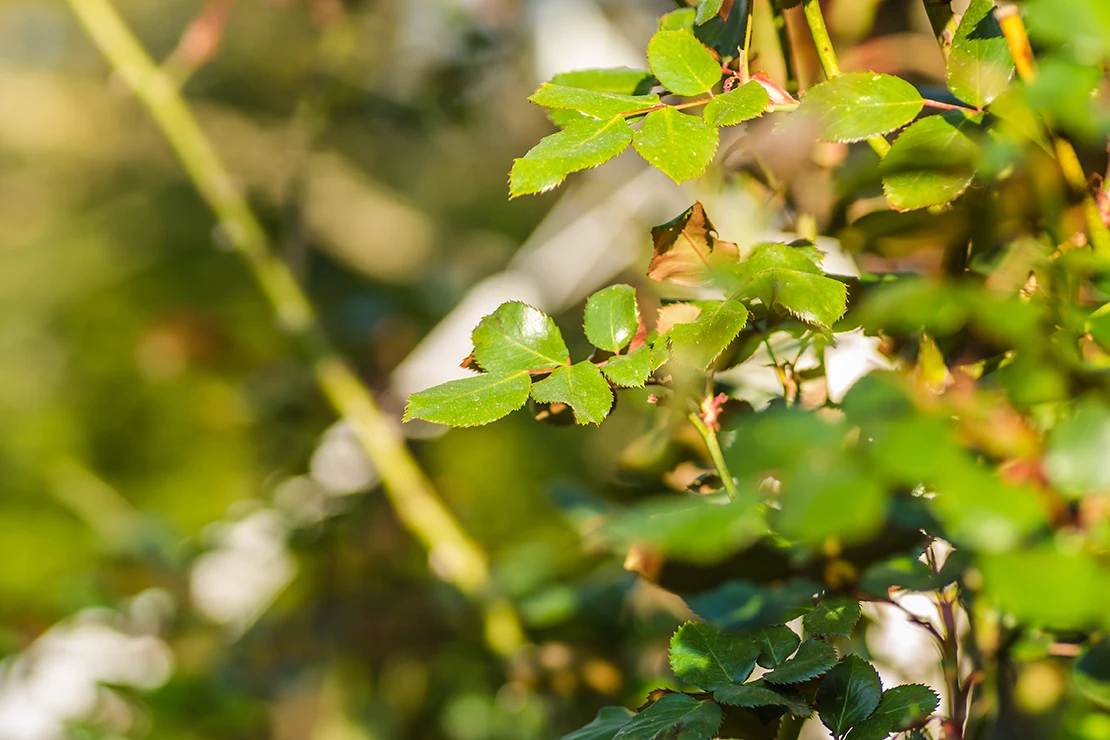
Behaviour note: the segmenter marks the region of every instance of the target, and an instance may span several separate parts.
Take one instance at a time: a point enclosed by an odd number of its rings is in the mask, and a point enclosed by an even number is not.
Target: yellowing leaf
[[[653,254],[647,274],[652,280],[665,281],[688,286],[700,286],[709,282],[713,264],[738,260],[737,244],[718,239],[715,229],[700,202],[696,202],[686,211],[668,223],[652,228]]]

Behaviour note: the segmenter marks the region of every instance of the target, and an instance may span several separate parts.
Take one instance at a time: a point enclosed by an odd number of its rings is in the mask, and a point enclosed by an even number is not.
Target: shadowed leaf
[[[762,679],[745,684],[735,684],[719,688],[714,693],[714,697],[718,702],[732,706],[747,707],[776,706],[784,707],[792,714],[799,717],[807,717],[812,715],[812,709],[794,688],[786,686],[775,686]]]
[[[816,605],[813,610],[806,614],[803,621],[806,630],[815,635],[826,635],[849,636],[861,615],[861,606],[857,600],[845,597],[826,598]]]
[[[835,648],[830,644],[816,640],[807,640],[801,644],[794,656],[763,677],[768,683],[777,684],[792,684],[809,680],[823,674],[837,663],[837,654]]]
[[[717,704],[707,701],[700,701],[684,694],[667,694],[637,715],[614,736],[614,740],[709,740],[719,727],[723,718],[723,712]]]
[[[953,37],[947,68],[947,84],[950,91],[958,98],[971,105],[981,108],[989,104],[1007,89],[1014,68],[1014,64],[1006,41],[994,15],[995,3],[991,0],[973,0],[961,19]]]
[[[634,713],[622,707],[604,707],[599,712],[595,719],[585,726],[576,731],[564,736],[561,740],[612,740],[619,730],[630,721]]]
[[[820,684],[815,702],[822,722],[836,736],[841,737],[853,726],[867,718],[880,703],[882,692],[881,682],[877,672],[867,661],[855,655],[848,655],[825,675]]]
[[[962,113],[951,112],[944,115],[927,117],[906,128],[894,142],[890,151],[880,164],[884,189],[888,201],[895,210],[904,211],[947,204],[962,195],[974,178],[978,147],[962,130],[968,123]]]
[[[742,683],[751,675],[760,651],[758,643],[751,636],[722,634],[711,626],[703,623],[687,622],[672,636],[669,656],[671,669],[679,679],[690,685],[709,691],[734,683]]]

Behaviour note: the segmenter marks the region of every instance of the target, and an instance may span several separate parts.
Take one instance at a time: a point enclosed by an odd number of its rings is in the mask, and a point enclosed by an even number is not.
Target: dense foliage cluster
[[[1110,52],[1110,10],[1099,0],[1031,0],[1020,7],[974,0],[957,16],[947,3],[925,2],[947,65],[947,90],[925,90],[891,73],[841,72],[817,0],[800,2],[814,46],[803,53],[796,34],[772,35],[789,76],[796,58],[815,49],[827,79],[800,91],[797,78],[775,79],[754,70],[753,24],[780,22],[791,2],[704,1],[665,15],[646,49],[648,70],[590,70],[559,75],[531,96],[559,128],[513,164],[509,185],[512,197],[552,189],[574,172],[602,165],[630,146],[677,183],[701,176],[714,158],[723,128],[770,116],[807,136],[805,145],[837,194],[825,214],[806,213],[802,178],[780,178],[754,158],[737,176],[760,182],[795,227],[790,241],[743,244],[723,240],[700,203],[652,231],[653,256],[647,272],[664,304],[652,315],[641,309],[648,291],[616,284],[591,295],[584,308],[584,332],[595,351],[574,359],[553,319],[524,303],[507,303],[480,322],[465,366],[479,373],[411,396],[406,417],[459,426],[485,425],[531,403],[537,417],[601,424],[621,395],[656,405],[656,432],[678,436],[689,422],[704,441],[709,470],[678,492],[610,510],[593,533],[643,575],[681,596],[697,618],[673,635],[669,663],[684,690],[654,691],[637,713],[611,707],[566,740],[625,740],[794,737],[813,713],[837,740],[1005,735],[1015,664],[1066,660],[1076,698],[1051,737],[1105,737],[1110,700],[1110,651],[1103,641],[1110,588],[1110,467],[1110,235],[1106,191],[1087,172],[1105,141],[1110,117],[1100,86]],[[939,694],[922,685],[884,687],[853,632],[864,602],[895,604],[906,591],[931,593],[939,619],[920,623],[939,646],[945,684]],[[873,338],[890,365],[834,397],[827,383],[826,352],[850,331]],[[732,369],[772,364],[783,390],[767,404],[740,402],[745,377]],[[856,258],[858,274],[827,274],[818,225]]]

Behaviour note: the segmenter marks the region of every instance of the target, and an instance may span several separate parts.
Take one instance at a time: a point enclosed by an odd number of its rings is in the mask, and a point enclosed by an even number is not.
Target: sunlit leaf
[[[647,46],[647,57],[652,73],[666,89],[677,95],[694,96],[707,92],[720,81],[722,73],[720,64],[709,50],[688,30],[661,30],[654,35]]]
[[[665,281],[688,286],[699,286],[708,283],[714,266],[738,261],[738,250],[736,244],[719,239],[715,229],[700,202],[696,202],[691,207],[670,222],[652,228],[653,254],[647,274],[652,280]]]
[[[472,334],[475,360],[484,371],[495,373],[507,373],[548,370],[569,363],[569,353],[558,328],[550,317],[532,306],[519,302],[510,302],[501,305],[495,312],[483,318]]]
[[[984,591],[996,601],[1003,610],[1012,614],[1020,621],[1038,626],[1059,629],[1078,629],[1105,622],[1105,615],[1110,605],[1110,573],[1090,554],[1083,552],[1064,552],[1049,543],[1037,547],[1011,552],[979,556],[979,566],[983,575]]]
[[[658,95],[628,95],[584,89],[549,83],[545,83],[528,99],[537,104],[547,108],[573,110],[596,119],[609,119],[624,113],[649,108],[660,102]]]
[[[591,295],[587,301],[584,313],[584,327],[587,339],[598,348],[615,353],[627,346],[637,331],[639,324],[639,312],[636,300],[635,290],[630,285],[618,284],[608,287]]]
[[[753,672],[760,649],[759,644],[750,636],[721,633],[709,625],[695,622],[687,622],[672,636],[669,655],[671,669],[678,678],[688,684],[709,691],[734,683],[743,683]]]
[[[841,737],[853,726],[867,718],[880,704],[882,693],[881,683],[877,672],[867,661],[855,655],[848,655],[822,678],[816,697],[816,705],[822,723],[837,737]]]
[[[961,100],[978,108],[986,106],[1006,90],[1013,72],[1014,64],[1006,41],[994,16],[995,4],[992,0],[973,0],[964,14],[953,36],[947,68],[947,82],[949,90]]]
[[[890,151],[880,164],[884,189],[888,201],[893,208],[903,211],[947,204],[962,195],[974,178],[979,146],[962,130],[970,125],[962,113],[951,112],[943,115],[926,117],[906,128],[894,142]]]
[[[849,636],[861,615],[861,607],[859,601],[846,597],[833,597],[824,599],[805,615],[803,623],[807,631],[816,635],[826,635]]]
[[[561,73],[552,77],[551,84],[600,92],[629,96],[648,95],[656,81],[650,72],[622,67],[610,68],[588,69]],[[548,114],[550,119],[561,128],[587,118],[576,111],[567,109],[549,109]]]
[[[1106,457],[1110,449],[1110,408],[1098,401],[1080,402],[1076,414],[1063,418],[1050,433],[1044,462],[1045,470],[1054,486],[1061,492],[1071,497],[1110,492],[1110,466]]]
[[[552,372],[547,378],[534,384],[531,390],[533,399],[542,403],[564,403],[572,408],[577,424],[600,424],[608,414],[613,402],[612,390],[597,366],[586,360],[568,367],[561,367]]]
[[[667,694],[637,715],[614,736],[614,740],[709,740],[720,726],[723,716],[721,708],[714,702],[698,700],[684,694]]]
[[[780,706],[785,708],[792,714],[799,717],[810,717],[813,711],[797,690],[789,686],[775,686],[761,679],[745,684],[735,684],[721,687],[714,692],[714,697],[718,702],[732,706],[745,707]]]
[[[748,310],[738,301],[725,301],[703,301],[698,304],[702,309],[694,322],[675,325],[669,332],[675,361],[701,369],[707,368],[728,346],[736,337],[746,324],[748,317]]]
[[[697,7],[696,23],[700,25],[706,22],[717,15],[721,10],[723,4],[723,0],[700,0]]]
[[[847,288],[844,283],[824,276],[808,252],[783,244],[759,244],[746,259],[722,278],[731,282],[730,290],[736,289],[751,297],[758,298],[767,306],[781,308],[802,321],[824,327],[831,327],[844,313],[847,301]]]
[[[643,387],[652,370],[652,350],[648,345],[643,345],[625,355],[616,356],[609,359],[601,369],[606,378],[615,385],[624,388],[630,388]]]
[[[633,132],[627,121],[620,115],[606,121],[587,119],[570,124],[562,131],[544,138],[522,158],[515,160],[510,176],[510,197],[547,191],[559,185],[569,173],[598,166],[618,155],[632,142]]]
[[[914,86],[896,76],[867,72],[852,72],[842,74],[809,89],[803,97],[796,114],[813,119],[819,127],[821,138],[831,141],[851,142],[890,132],[911,122],[923,108],[923,99]]]
[[[714,126],[731,126],[761,116],[771,101],[764,87],[755,81],[750,81],[735,89],[716,96],[707,103],[703,111],[704,120]]]
[[[531,379],[526,373],[518,372],[511,374],[485,374],[474,377],[451,381],[411,395],[407,403],[404,420],[418,419],[458,427],[466,427],[486,424],[501,418],[522,407],[527,400],[531,386]]]
[[[837,653],[835,648],[828,643],[817,640],[807,640],[800,645],[795,655],[772,671],[762,676],[764,681],[774,684],[791,684],[803,682],[824,674],[837,663]]]
[[[684,114],[673,107],[668,107],[648,114],[633,140],[634,147],[642,157],[677,183],[700,176],[712,160],[718,145],[718,130],[698,117]]]

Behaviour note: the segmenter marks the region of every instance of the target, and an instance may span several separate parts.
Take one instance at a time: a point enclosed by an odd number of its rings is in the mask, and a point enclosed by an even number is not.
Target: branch
[[[739,494],[738,490],[726,463],[715,431],[708,426],[697,412],[692,412],[688,417],[702,438],[708,450],[715,467],[729,498],[734,500]]]
[[[108,0],[67,0],[89,36],[109,62],[114,71],[141,102],[176,153],[193,184],[215,214],[222,232],[247,264],[275,312],[279,326],[298,342],[309,360],[319,386],[337,412],[350,422],[363,449],[382,478],[384,490],[403,525],[427,548],[434,571],[484,607],[486,619],[486,638],[493,650],[507,658],[526,642],[516,612],[493,588],[485,553],[466,533],[441,500],[390,421],[355,372],[335,350],[317,322],[311,303],[288,267],[272,250],[262,227],[172,81],[151,59]]]

